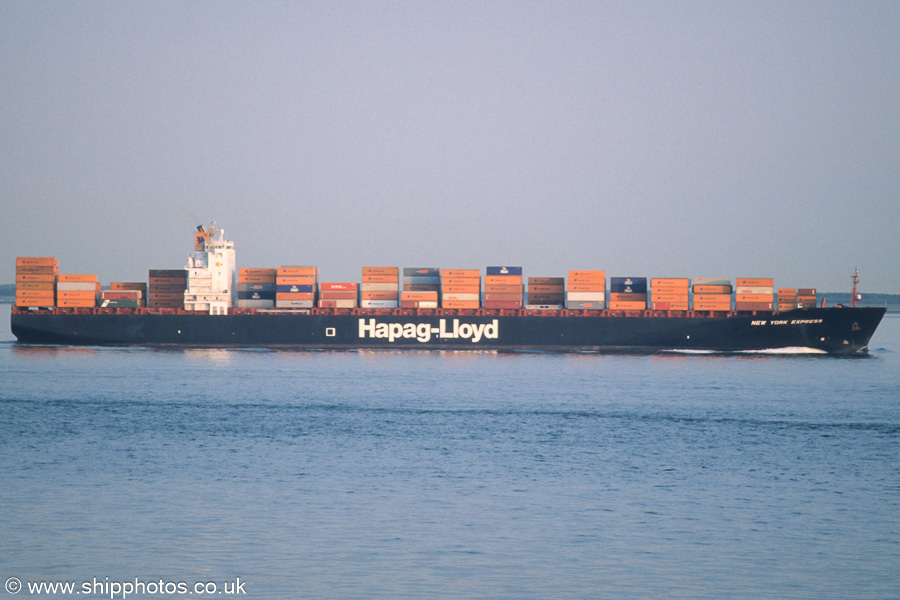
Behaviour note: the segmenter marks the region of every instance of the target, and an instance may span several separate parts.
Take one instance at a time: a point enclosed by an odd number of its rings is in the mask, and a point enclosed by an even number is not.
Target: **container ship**
[[[857,273],[853,274],[852,306],[818,306],[815,288],[775,288],[772,278],[680,278],[608,277],[604,270],[570,270],[567,277],[524,277],[522,266],[488,266],[485,270],[424,267],[362,267],[361,281],[323,281],[316,266],[237,268],[234,246],[214,224],[196,227],[193,250],[182,269],[150,269],[147,282],[111,282],[104,288],[96,275],[59,273],[59,262],[53,257],[18,257],[16,264],[16,303],[12,310],[11,329],[20,344],[123,346],[278,347],[317,349],[419,349],[590,352],[768,352],[849,355],[867,353],[869,342],[887,309],[857,306]]]

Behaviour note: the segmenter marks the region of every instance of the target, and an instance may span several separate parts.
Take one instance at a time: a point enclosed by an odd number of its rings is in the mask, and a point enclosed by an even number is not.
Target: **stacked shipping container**
[[[51,257],[16,257],[16,300],[15,305],[19,307],[55,307],[55,284],[58,271],[58,259]]]
[[[274,308],[276,300],[277,272],[276,268],[238,268],[237,306],[241,308]]]
[[[97,305],[97,295],[101,288],[96,275],[74,274],[58,274],[56,288],[57,306],[69,308],[91,308]]]
[[[184,294],[187,288],[187,270],[149,270],[148,308],[184,308]]]
[[[480,309],[481,297],[481,272],[477,269],[443,269],[441,273],[441,307],[451,309]]]
[[[610,299],[609,308],[613,310],[645,310],[647,307],[647,277],[610,277]]]
[[[774,280],[771,278],[737,278],[736,284],[735,311],[772,311],[774,308]]]
[[[324,282],[320,284],[320,290],[318,306],[321,308],[357,308],[358,288],[357,283],[341,282]]]
[[[693,310],[698,311],[708,311],[727,312],[731,311],[732,287],[730,278],[702,277],[695,279],[692,287],[693,295]]]
[[[565,279],[561,277],[529,277],[527,281],[527,308],[538,309],[558,309],[563,307],[565,302]]]
[[[686,278],[651,278],[651,309],[656,310],[674,310],[685,311],[689,310],[690,304],[690,279]]]
[[[798,290],[798,305],[802,308],[815,308],[817,303],[817,293],[816,289],[806,288],[802,288]]]
[[[400,304],[401,308],[439,308],[439,295],[441,287],[440,270],[436,268],[404,268],[403,289],[401,293]]]
[[[314,266],[281,266],[276,271],[276,285],[275,308],[313,308],[316,302],[318,287],[318,268]]]
[[[486,272],[484,290],[484,309],[518,309],[522,307],[523,286],[522,267],[488,266]]]
[[[777,311],[782,312],[795,309],[797,306],[797,289],[781,288],[777,290]]]
[[[588,310],[604,310],[606,303],[606,278],[605,271],[599,270],[569,270],[566,298],[566,305],[567,309]]]
[[[399,308],[399,267],[363,267],[360,300],[360,307],[365,308]]]
[[[147,284],[142,282],[110,282],[110,290],[101,290],[98,306],[105,308],[133,308],[145,306],[147,293]]]

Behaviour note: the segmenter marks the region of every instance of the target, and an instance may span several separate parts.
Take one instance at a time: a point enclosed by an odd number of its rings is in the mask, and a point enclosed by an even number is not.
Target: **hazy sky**
[[[15,255],[57,256],[64,273],[98,273],[101,281],[146,280],[148,269],[183,268],[196,225],[215,220],[236,243],[239,267],[318,264],[323,281],[360,281],[361,266],[475,268],[501,264],[524,266],[526,276],[565,276],[569,269],[605,269],[608,276],[689,277],[774,277],[776,286],[848,291],[852,269],[859,266],[864,290],[900,293],[900,2],[373,2],[48,2],[0,1],[0,282],[13,282]]]

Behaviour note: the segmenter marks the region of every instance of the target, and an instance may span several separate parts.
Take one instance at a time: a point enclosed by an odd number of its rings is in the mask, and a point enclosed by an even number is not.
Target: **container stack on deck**
[[[177,270],[149,270],[148,307],[153,308],[184,308],[184,293],[187,288],[187,270],[181,269]]]
[[[690,279],[686,278],[651,278],[651,309],[656,310],[672,310],[685,311],[689,310],[690,304]]]
[[[58,273],[58,259],[51,257],[16,257],[16,299],[15,306],[20,307],[55,307],[55,284]]]
[[[800,308],[815,308],[817,303],[817,293],[816,289],[806,288],[800,288],[798,291],[798,304]]]
[[[694,279],[692,288],[693,296],[693,310],[698,311],[705,311],[726,312],[731,311],[732,303],[732,287],[730,278],[704,277]]]
[[[606,275],[604,270],[570,270],[568,276],[566,299],[566,308],[576,310],[603,310],[606,305]]]
[[[58,274],[57,279],[56,292],[57,306],[65,308],[91,308],[97,306],[97,295],[101,288],[96,275],[80,274]]]
[[[481,275],[479,269],[442,269],[441,274],[441,307],[448,309],[480,309],[481,295]]]
[[[772,311],[774,307],[775,296],[774,295],[774,280],[771,278],[738,278],[736,281],[735,311]]]
[[[483,308],[488,309],[517,309],[522,308],[523,290],[522,267],[488,266],[486,270]]]
[[[399,307],[399,267],[362,267],[361,299],[360,304],[361,308],[385,308],[390,309]]]
[[[296,308],[309,309],[315,306],[318,287],[318,266],[281,266],[276,271],[276,285],[275,308]]]
[[[559,309],[563,308],[565,301],[565,278],[561,277],[529,277],[527,280],[527,301],[526,308],[533,309]]]
[[[797,308],[797,288],[779,288],[777,291],[777,311],[780,312],[788,311]]]
[[[403,268],[403,288],[400,299],[400,308],[439,308],[439,295],[441,287],[440,268],[417,268]]]
[[[276,268],[239,268],[238,273],[237,306],[241,308],[275,308],[277,282],[276,284],[277,272]]]
[[[647,307],[647,277],[610,277],[610,299],[609,308],[612,310],[645,310]]]
[[[147,289],[147,284],[142,282],[110,282],[110,290],[101,290],[98,305],[103,308],[131,308],[142,307],[146,305]]]
[[[351,309],[357,307],[358,287],[356,283],[346,282],[321,282],[318,305],[321,308],[332,308]]]

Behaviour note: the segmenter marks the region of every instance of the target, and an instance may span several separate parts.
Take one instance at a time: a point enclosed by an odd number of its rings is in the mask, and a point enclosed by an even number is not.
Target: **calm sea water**
[[[250,350],[175,350],[24,347],[11,342],[7,306],[2,307],[0,356],[0,580],[95,582],[207,582],[223,587],[240,577],[242,594],[205,596],[265,599],[326,598],[818,598],[900,598],[900,317],[888,315],[873,340],[870,358],[663,355],[633,356],[411,352],[313,352]],[[199,598],[197,594],[144,594],[128,597]],[[57,598],[63,594],[31,594],[26,587],[15,598]],[[82,598],[111,597],[108,585]]]

